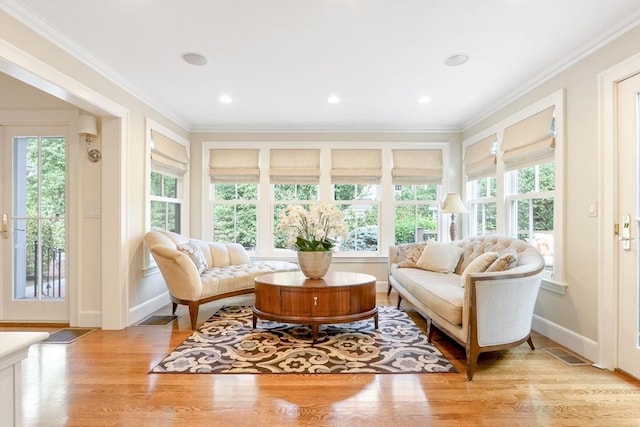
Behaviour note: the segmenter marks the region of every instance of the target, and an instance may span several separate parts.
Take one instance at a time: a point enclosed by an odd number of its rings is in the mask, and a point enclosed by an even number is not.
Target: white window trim
[[[478,179],[470,180],[465,179],[464,183],[465,191],[472,192],[474,198],[465,199],[469,214],[467,220],[468,220],[468,224],[469,235],[478,236],[477,224],[474,218],[472,206],[486,205],[494,202],[498,208],[498,201],[497,196],[489,196],[477,197],[478,180],[485,180],[488,178],[496,178],[496,183],[498,178],[494,175],[490,175],[490,176]],[[476,182],[473,186],[470,183]],[[492,234],[498,233],[497,231]]]
[[[555,174],[554,217],[554,269],[553,278],[547,277],[543,279],[542,288],[558,294],[565,294],[567,289],[564,262],[565,241],[564,220],[564,207],[566,196],[564,192],[564,154],[564,123],[565,119],[564,106],[564,90],[561,89],[515,113],[492,126],[464,140],[462,152],[464,152],[468,146],[489,136],[493,133],[497,133],[498,147],[500,147],[503,137],[504,129],[541,111],[550,106],[555,105],[555,147],[554,154]],[[497,211],[497,234],[508,234],[511,227],[509,214],[509,207],[506,196],[505,175],[505,166],[502,160],[502,151],[497,152],[497,170],[496,177],[498,206]],[[463,192],[467,190],[467,180],[463,164]]]
[[[330,170],[327,166],[331,161],[331,149],[349,148],[366,149],[382,149],[382,163],[381,194],[379,200],[379,231],[378,252],[374,254],[362,254],[355,252],[349,255],[334,257],[334,261],[338,262],[342,259],[352,262],[363,260],[387,257],[389,246],[393,245],[395,237],[393,227],[386,227],[382,224],[394,224],[394,208],[393,187],[391,174],[392,166],[392,149],[441,149],[443,154],[443,172],[441,194],[446,194],[449,190],[449,179],[450,151],[449,142],[408,142],[386,141],[367,142],[353,141],[304,141],[304,148],[320,149],[321,176],[319,182],[319,201],[332,203]],[[203,202],[201,227],[203,236],[212,236],[210,192],[210,180],[208,169],[209,150],[216,148],[260,148],[260,179],[258,189],[258,221],[257,252],[254,256],[255,259],[266,259],[270,257],[283,256],[281,249],[279,253],[271,245],[271,238],[270,234],[274,224],[270,213],[271,201],[269,167],[269,149],[291,149],[300,148],[300,142],[244,141],[202,141],[201,195]],[[448,233],[448,219],[443,219],[444,215],[439,215],[438,221],[439,237],[440,242]]]
[[[151,224],[150,211],[151,193],[151,181],[150,176],[152,171],[156,171],[165,175],[177,176],[175,174],[171,174],[164,170],[153,168],[150,160],[151,154],[151,131],[154,130],[179,143],[185,146],[188,154],[190,150],[190,141],[182,137],[171,130],[150,118],[147,116],[145,126],[145,168],[144,201],[145,206],[144,213],[145,217],[144,220],[145,232],[150,230]],[[178,177],[181,181],[180,185],[181,187],[181,223],[180,223],[181,235],[189,236],[189,170],[182,177]],[[145,246],[143,260],[143,276],[159,273],[159,270],[149,250]]]

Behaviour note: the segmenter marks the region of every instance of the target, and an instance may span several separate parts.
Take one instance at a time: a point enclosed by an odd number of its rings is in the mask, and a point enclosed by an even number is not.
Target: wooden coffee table
[[[311,325],[313,342],[317,342],[319,325],[324,324],[345,323],[373,317],[375,328],[378,329],[378,308],[376,304],[376,278],[371,275],[347,272],[330,272],[320,279],[308,279],[300,272],[281,272],[256,276],[255,281],[255,304],[253,308],[253,327],[256,327],[258,318],[290,323]]]

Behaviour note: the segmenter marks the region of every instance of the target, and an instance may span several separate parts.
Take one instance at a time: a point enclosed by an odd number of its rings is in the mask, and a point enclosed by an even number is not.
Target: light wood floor
[[[618,373],[600,370],[591,366],[569,366],[547,354],[542,348],[557,347],[555,343],[539,335],[534,335],[535,351],[531,351],[526,344],[511,350],[481,355],[474,381],[466,382],[463,349],[440,334],[434,334],[436,344],[458,369],[458,374],[405,374],[265,375],[149,374],[149,370],[191,333],[187,311],[180,311],[182,317],[168,326],[134,326],[121,331],[93,331],[71,344],[38,344],[31,347],[29,358],[23,363],[23,425],[37,427],[72,426],[234,426],[404,426],[640,426],[640,382]],[[202,307],[199,321],[204,321],[222,305],[213,303]],[[225,304],[252,304],[253,295],[225,300]],[[378,294],[379,305],[396,304],[394,292],[391,298]],[[417,323],[424,329],[424,320],[412,313]],[[4,325],[0,330],[26,330]],[[170,314],[168,307],[157,314]]]

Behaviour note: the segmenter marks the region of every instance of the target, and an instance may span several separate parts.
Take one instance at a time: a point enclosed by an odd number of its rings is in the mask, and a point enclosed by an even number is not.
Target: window
[[[337,242],[334,258],[386,256],[387,247],[396,244],[396,234],[403,240],[441,239],[440,228],[443,221],[439,212],[440,196],[445,189],[443,172],[448,166],[448,144],[431,142],[353,142],[347,143],[334,141],[312,142],[233,142],[209,141],[202,144],[203,157],[209,159],[207,173],[202,176],[202,185],[209,202],[203,205],[202,235],[211,240],[236,241],[249,249],[255,257],[278,257],[292,255],[283,237],[277,234],[278,217],[284,208],[292,204],[306,206],[318,203],[333,203],[343,212],[349,228],[348,236]]]
[[[478,235],[495,234],[497,230],[497,204],[496,193],[497,189],[496,182],[496,177],[492,176],[467,182],[467,193],[469,196],[467,199],[467,204],[469,208],[470,224],[471,228],[470,235]]]
[[[155,230],[165,230],[179,233],[183,232],[183,220],[187,221],[183,211],[184,197],[184,182],[183,177],[188,169],[188,149],[184,143],[176,142],[177,136],[167,137],[171,133],[165,129],[149,128],[150,142],[149,208],[149,228]]]
[[[554,221],[556,181],[554,156],[555,138],[554,106],[551,106],[515,124],[505,128],[502,145],[506,174],[506,184],[507,204],[511,234],[534,245],[544,255],[548,273],[553,274],[554,256]]]
[[[287,249],[286,240],[282,235],[277,234],[275,229],[280,212],[288,205],[299,204],[306,207],[311,202],[317,201],[319,196],[318,187],[320,172],[320,149],[270,149],[270,181],[272,189],[272,212],[273,248],[280,249]]]
[[[443,160],[442,150],[436,149],[393,149],[392,154],[393,161],[392,178],[394,189],[395,244],[425,241],[430,240],[438,240],[439,194],[442,180]]]
[[[509,172],[508,178],[509,186],[512,190],[508,198],[509,207],[513,226],[512,234],[534,245],[545,258],[547,269],[552,273],[554,250],[554,214],[555,182],[555,170],[553,161],[544,164],[526,167]]]
[[[183,178],[188,171],[189,159],[189,142],[158,123],[147,118],[148,158],[147,204],[146,228],[153,230],[164,230],[183,234],[188,233],[188,181]],[[156,266],[149,251],[145,249],[144,264],[145,275],[157,271]]]
[[[430,240],[438,240],[438,217],[439,207],[437,194],[438,190],[436,185],[394,185],[395,216],[395,244],[418,242]]]
[[[380,182],[382,174],[382,157],[380,149],[332,149],[331,154],[331,179],[333,186],[333,200],[343,212],[349,230],[348,237],[339,242],[338,246],[341,251],[362,253],[377,253],[379,248]]]
[[[151,184],[150,201],[150,218],[152,230],[165,230],[177,233],[181,233],[181,224],[182,214],[181,209],[183,201],[182,198],[182,178],[161,173],[152,170],[150,180]]]

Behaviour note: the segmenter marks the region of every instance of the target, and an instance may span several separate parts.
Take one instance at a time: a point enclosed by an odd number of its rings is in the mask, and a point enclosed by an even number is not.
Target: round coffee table
[[[261,275],[255,278],[255,304],[253,308],[253,327],[256,327],[258,318],[287,323],[304,324],[310,325],[312,329],[313,343],[317,342],[319,324],[346,323],[373,317],[375,328],[378,329],[378,308],[376,304],[376,280],[374,276],[366,274],[346,272],[330,272],[320,279],[309,279],[300,272],[280,272]]]

